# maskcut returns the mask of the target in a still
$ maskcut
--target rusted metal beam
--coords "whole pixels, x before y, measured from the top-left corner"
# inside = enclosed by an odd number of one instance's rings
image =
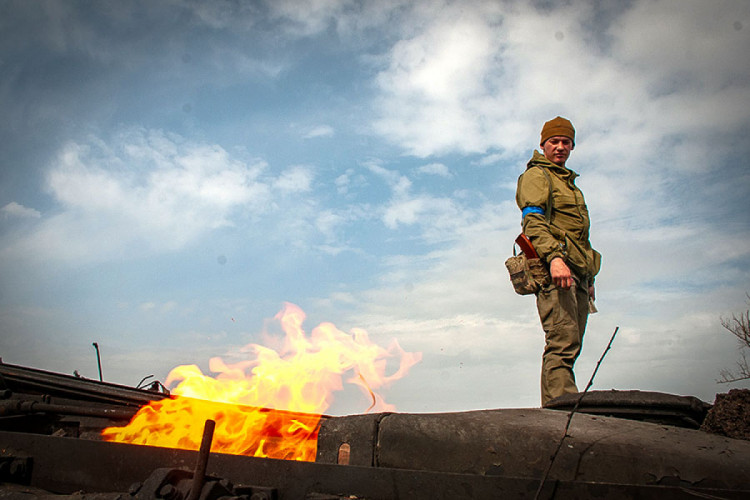
[[[82,405],[70,405],[52,404],[29,400],[7,400],[5,401],[0,401],[0,417],[38,413],[53,413],[59,415],[69,415],[95,417],[113,420],[129,420],[134,416],[138,408],[127,409],[113,408],[94,407]]]
[[[8,390],[14,393],[20,393],[30,395],[43,395],[54,398],[64,398],[78,401],[111,404],[126,406],[139,407],[155,400],[159,400],[169,396],[164,393],[138,389],[121,385],[103,382],[9,364],[0,362],[0,389]]]

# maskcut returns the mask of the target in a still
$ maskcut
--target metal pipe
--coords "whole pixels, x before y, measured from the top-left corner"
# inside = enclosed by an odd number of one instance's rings
[[[8,400],[6,401],[0,401],[0,417],[5,416],[39,413],[54,413],[62,415],[71,415],[97,417],[119,420],[128,420],[132,418],[138,410],[138,408],[126,409],[117,409],[97,408],[88,406],[66,405],[52,404],[28,400]]]
[[[187,500],[198,500],[200,496],[205,480],[205,474],[215,427],[215,420],[207,419],[205,423],[203,435],[195,468],[190,493]]]
[[[94,342],[92,344],[96,350],[98,366],[99,376],[99,380],[103,382],[102,372],[101,361],[99,348],[98,343]]]

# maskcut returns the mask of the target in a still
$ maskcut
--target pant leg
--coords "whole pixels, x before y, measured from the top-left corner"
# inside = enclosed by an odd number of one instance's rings
[[[580,353],[588,315],[588,286],[578,286],[574,284],[569,290],[560,289],[552,285],[539,292],[537,296],[537,306],[540,318],[545,334],[545,346],[542,363],[541,385],[542,405],[554,398],[569,393],[578,393],[573,368]]]

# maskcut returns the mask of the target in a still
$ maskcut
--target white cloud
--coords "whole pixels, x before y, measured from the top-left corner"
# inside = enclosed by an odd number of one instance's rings
[[[637,2],[620,12],[598,11],[587,1],[539,10],[527,4],[507,4],[497,9],[482,3],[463,4],[461,13],[449,7],[424,14],[415,25],[425,28],[393,46],[387,67],[378,75],[381,115],[375,129],[410,153],[425,157],[449,151],[501,152],[486,154],[479,164],[526,155],[534,148],[542,122],[557,114],[571,117],[580,134],[569,166],[584,174],[580,180],[594,217],[593,241],[632,261],[651,260],[650,255],[680,255],[684,266],[705,274],[711,246],[704,243],[729,232],[717,213],[714,192],[726,191],[725,176],[734,187],[748,178],[740,169],[711,171],[728,157],[731,139],[750,123],[750,108],[742,105],[750,99],[750,67],[736,63],[750,44],[747,30],[737,29],[736,20],[750,17],[750,3],[728,2],[708,16],[706,3],[684,2]],[[427,218],[429,200],[421,195],[395,195],[386,211],[389,228]],[[653,229],[660,233],[660,241],[649,246],[651,254],[634,247]],[[697,180],[696,174],[707,176],[713,186]],[[672,258],[674,265],[674,280],[679,276],[678,261]],[[522,170],[524,161],[518,161],[517,172]],[[746,239],[744,231],[737,238]]]
[[[747,65],[738,64],[746,54],[749,40],[747,30],[742,30],[742,21],[747,21],[750,11],[746,2],[727,0],[718,0],[713,2],[670,0],[663,0],[656,2],[637,2],[617,20],[610,31],[614,42],[613,51],[630,70],[636,68],[647,79],[646,84],[656,93],[689,87],[703,87],[706,83],[711,89],[738,83],[735,79],[747,74]]]
[[[475,216],[472,211],[458,204],[456,200],[448,197],[438,197],[428,194],[416,194],[412,192],[413,183],[409,178],[396,171],[387,169],[374,162],[370,162],[366,166],[370,171],[385,181],[391,190],[391,197],[382,207],[382,221],[388,229],[396,229],[403,226],[419,225],[422,231],[421,235],[424,239],[433,243],[440,241],[452,240],[455,236],[454,229],[466,223],[467,219]],[[431,173],[435,171],[444,172],[442,168],[434,166],[427,166]]]
[[[315,220],[315,224],[318,230],[330,240],[334,239],[334,235],[336,231],[346,220],[344,217],[339,214],[335,213],[331,210],[324,210],[318,214]]]
[[[348,193],[349,188],[351,181],[352,169],[348,169],[345,173],[337,177],[334,181],[337,191],[340,195],[344,195]]]
[[[284,18],[289,24],[286,29],[298,36],[309,36],[323,31],[333,20],[335,15],[352,2],[339,0],[314,0],[306,2],[302,5],[294,0],[276,0],[268,3],[268,6],[275,17]]]
[[[430,163],[422,166],[417,169],[418,173],[437,176],[447,178],[454,177],[450,170],[447,166],[441,163]]]
[[[434,242],[453,238],[453,229],[464,221],[469,212],[457,205],[451,198],[441,198],[424,195],[421,196],[404,196],[393,199],[385,209],[383,217],[384,224],[391,229],[395,229],[402,225],[420,224],[423,228],[423,237],[428,240]]]
[[[394,198],[402,198],[408,194],[411,188],[412,182],[406,176],[395,170],[393,170],[383,167],[380,163],[373,161],[365,163],[364,166],[372,173],[385,182],[391,191]]]
[[[408,0],[383,0],[362,2],[353,0],[310,0],[302,3],[296,0],[268,0],[267,4],[272,17],[283,21],[282,27],[287,34],[296,37],[311,37],[332,28],[342,35],[350,38],[349,43],[355,42],[362,37],[364,31],[374,28],[382,29],[388,26],[394,14],[414,7],[412,2]]]
[[[413,198],[395,201],[385,210],[383,220],[387,228],[394,229],[401,225],[411,225],[417,222],[420,216],[423,216],[426,211],[426,199]]]
[[[309,139],[323,137],[331,137],[335,135],[335,131],[332,126],[326,125],[319,125],[311,129],[303,136],[305,139]]]
[[[381,94],[377,102],[375,130],[410,153],[424,157],[449,151],[482,152],[495,149],[527,154],[542,122],[558,114],[570,116],[581,131],[582,140],[596,136],[599,141],[611,141],[613,134],[628,134],[632,150],[653,151],[663,137],[685,134],[705,146],[712,135],[734,131],[750,119],[750,110],[734,104],[748,100],[748,65],[737,64],[749,46],[747,31],[734,28],[735,22],[750,16],[748,3],[726,1],[718,8],[703,2],[636,2],[606,29],[609,18],[593,19],[598,9],[584,1],[540,10],[524,3],[499,5],[479,2],[448,6],[433,12],[419,11],[424,17],[410,21],[425,28],[391,47],[387,65],[376,78]],[[592,24],[605,31],[591,32]]]
[[[247,162],[232,158],[223,148],[214,145],[189,143],[180,137],[158,131],[130,130],[106,144],[93,137],[86,143],[71,143],[62,149],[47,173],[47,188],[61,206],[56,214],[41,219],[35,229],[21,240],[10,242],[4,252],[16,254],[43,254],[54,260],[99,259],[177,250],[212,230],[231,225],[241,208],[243,218],[267,210],[271,187],[261,176],[267,168],[265,162],[258,160]],[[304,168],[293,169],[270,181],[280,190],[291,192],[308,189],[310,176]]]
[[[382,97],[377,104],[380,116],[374,125],[377,132],[400,144],[410,153],[421,156],[453,150],[464,152],[482,150],[483,121],[480,110],[476,109],[477,97],[487,92],[484,84],[487,71],[492,62],[497,41],[497,32],[489,22],[485,22],[478,8],[463,9],[456,6],[439,11],[437,18],[429,19],[428,28],[409,39],[396,43],[390,53],[389,67],[378,75],[377,83],[382,92]]]
[[[313,172],[310,167],[300,165],[291,167],[283,172],[274,182],[274,188],[284,193],[299,193],[306,192],[310,190],[313,177]]]
[[[41,217],[41,213],[34,209],[26,207],[16,202],[11,202],[0,208],[0,213],[5,219],[14,218],[28,218],[37,219]]]

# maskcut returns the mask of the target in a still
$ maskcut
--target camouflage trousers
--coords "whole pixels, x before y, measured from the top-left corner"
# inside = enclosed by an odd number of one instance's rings
[[[545,347],[542,360],[541,389],[542,406],[549,401],[564,394],[578,392],[573,369],[576,360],[580,354],[589,311],[588,285],[585,283],[575,284],[568,290],[558,288],[553,284],[540,291],[537,295],[537,308],[545,335]]]

